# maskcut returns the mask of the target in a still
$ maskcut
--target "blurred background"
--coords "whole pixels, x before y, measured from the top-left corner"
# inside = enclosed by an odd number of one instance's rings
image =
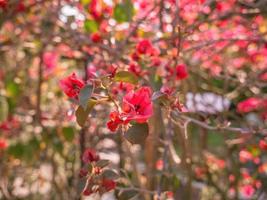
[[[188,200],[267,199],[267,95],[267,1],[263,0],[0,0],[0,199],[101,199],[106,200],[125,199]],[[160,101],[153,99],[154,114],[149,121],[149,135],[142,144],[130,144],[123,136],[123,129],[113,133],[107,128],[109,113],[122,103],[122,99],[130,89],[148,85],[158,96],[160,90]],[[117,71],[129,71],[139,82],[137,86],[110,81],[105,91],[95,89],[98,97],[108,95],[110,101],[96,104],[85,116],[77,114],[77,105],[74,99],[68,98],[60,86],[59,81],[75,72],[83,82],[106,85],[104,77],[111,76]],[[94,148],[102,160],[109,160],[108,168],[117,173],[116,187],[109,191],[101,193],[95,192],[90,196],[83,193],[87,178],[81,176],[81,169],[86,166],[81,159],[83,152],[88,148]]]

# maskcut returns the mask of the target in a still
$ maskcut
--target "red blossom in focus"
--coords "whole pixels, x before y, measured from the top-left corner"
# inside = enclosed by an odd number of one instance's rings
[[[60,87],[67,96],[71,98],[77,98],[80,91],[84,86],[85,85],[83,81],[77,77],[75,73],[72,73],[71,75],[61,80],[60,81],[59,86],[60,84]]]
[[[117,129],[119,125],[128,123],[131,121],[135,121],[138,123],[145,123],[153,114],[153,105],[151,99],[152,92],[150,88],[148,87],[142,87],[136,91],[132,90],[130,91],[124,96],[123,101],[122,112],[120,113],[116,111],[111,112],[110,115],[110,119],[107,123],[107,127],[113,132]]]
[[[96,151],[93,149],[88,148],[88,150],[87,148],[83,154],[82,159],[84,163],[97,162],[100,158]]]
[[[150,88],[148,87],[142,87],[136,91],[131,91],[124,96],[123,101],[123,108],[122,106],[123,111],[122,115],[122,119],[127,122],[133,120],[134,120],[139,123],[143,123],[147,121],[153,114],[153,107],[151,99],[152,92]]]
[[[111,112],[110,115],[110,119],[107,123],[107,127],[108,127],[110,131],[115,132],[119,125],[123,123],[123,122],[120,118],[120,116],[118,112],[114,111],[115,112]]]
[[[185,65],[181,64],[179,65],[177,65],[176,68],[176,80],[182,80],[187,78],[188,76],[187,67]]]
[[[249,98],[243,101],[238,103],[237,107],[237,111],[240,113],[245,113],[250,112],[257,109],[261,106],[262,100],[257,98],[252,97],[250,98]]]

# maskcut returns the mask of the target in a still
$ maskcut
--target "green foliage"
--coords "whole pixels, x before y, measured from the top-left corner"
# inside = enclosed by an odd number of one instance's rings
[[[8,103],[5,97],[1,96],[0,97],[0,122],[2,122],[6,120],[8,116],[8,111],[9,111],[8,107]]]
[[[114,17],[116,21],[120,23],[124,22],[128,22],[131,21],[132,18],[134,14],[134,8],[132,3],[131,0],[126,0],[121,3],[116,5],[114,9]]]
[[[96,21],[87,19],[84,23],[84,27],[87,32],[92,33],[97,32],[99,27],[98,23]]]
[[[62,132],[65,139],[70,142],[74,139],[75,133],[75,131],[73,127],[63,127]]]
[[[130,143],[135,144],[144,144],[147,137],[149,133],[149,128],[147,123],[141,123],[143,124],[136,123],[131,126],[125,134],[125,137]]]
[[[79,94],[79,105],[83,107],[84,110],[86,110],[88,102],[89,99],[92,93],[93,89],[94,88],[90,85],[86,85],[86,86],[82,88]]]
[[[129,83],[136,84],[138,83],[138,79],[136,75],[130,72],[126,71],[120,71],[117,73],[116,74],[114,78],[115,81],[120,82],[125,82]]]
[[[81,106],[79,106],[75,113],[76,117],[76,120],[78,124],[82,127],[83,127],[91,110],[92,110],[94,106],[97,102],[97,101],[91,98],[88,102],[87,107],[84,111],[84,108]]]

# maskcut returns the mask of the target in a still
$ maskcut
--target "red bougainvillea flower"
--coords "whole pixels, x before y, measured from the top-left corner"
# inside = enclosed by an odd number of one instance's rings
[[[142,74],[142,70],[140,66],[134,63],[130,63],[129,67],[129,71],[133,72],[136,76],[141,76]]]
[[[150,55],[153,51],[153,47],[151,42],[147,39],[145,39],[141,40],[136,46],[136,49],[137,53],[141,54]]]
[[[145,123],[153,114],[153,105],[151,99],[152,92],[150,88],[148,87],[142,87],[136,91],[132,90],[130,91],[124,96],[123,101],[122,112],[120,112],[114,111],[110,113],[110,120],[107,122],[107,126],[110,130],[114,132],[121,124],[126,124],[133,120],[137,122],[138,123]]]
[[[6,120],[1,123],[0,124],[0,130],[6,133],[7,133],[12,130],[18,129],[20,125],[19,121],[15,118],[14,117],[10,117],[10,118]]]
[[[267,141],[263,139],[259,141],[259,146],[261,150],[267,150]]]
[[[187,78],[188,76],[187,67],[185,65],[181,64],[179,65],[177,65],[176,68],[176,80],[182,80]]]
[[[241,163],[245,163],[252,160],[253,158],[253,156],[249,151],[245,150],[241,150],[239,153],[239,159]]]
[[[2,150],[6,149],[8,145],[7,144],[6,140],[5,139],[1,139],[0,137],[0,150]]]
[[[7,0],[0,0],[0,8],[5,8],[7,5]]]
[[[88,170],[86,169],[80,169],[79,176],[80,178],[84,177],[88,174]]]
[[[257,109],[261,106],[262,102],[262,100],[258,98],[250,97],[252,98],[249,98],[243,101],[238,103],[237,107],[237,111],[240,113],[245,113],[250,112]]]
[[[82,159],[84,163],[97,162],[100,158],[96,151],[93,149],[89,148],[85,150],[83,154]]]
[[[59,84],[61,88],[66,95],[71,98],[77,98],[78,95],[80,91],[84,86],[85,85],[83,81],[77,77],[75,73],[72,73],[71,75],[61,80]]]
[[[254,187],[253,186],[248,184],[249,185],[245,185],[241,187],[241,193],[244,197],[249,199],[254,195],[255,191]]]
[[[92,33],[90,37],[92,41],[96,43],[101,42],[101,38],[102,40],[100,33],[98,32],[94,32],[96,33]]]
[[[105,189],[107,191],[113,190],[116,186],[116,182],[112,180],[108,179],[103,179],[102,181],[102,185]]]
[[[43,62],[45,67],[45,71],[46,73],[50,73],[56,68],[59,57],[59,55],[55,52],[45,52],[43,55]]]
[[[92,16],[95,20],[100,20],[102,16],[102,6],[100,1],[98,0],[92,0],[89,5],[88,10],[88,11]]]
[[[121,114],[123,120],[127,122],[134,120],[139,123],[143,123],[147,121],[153,114],[153,107],[151,99],[152,92],[150,88],[148,87],[142,87],[136,91],[131,91],[124,96],[123,101],[123,108],[122,106],[123,111],[122,116]]]
[[[118,112],[114,111],[110,113],[110,119],[107,123],[107,127],[108,127],[110,131],[115,132],[119,125],[123,123],[123,122],[120,117],[120,114]]]

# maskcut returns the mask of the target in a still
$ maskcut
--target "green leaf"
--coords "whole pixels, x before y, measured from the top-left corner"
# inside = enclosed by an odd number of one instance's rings
[[[136,199],[136,198],[139,194],[139,192],[135,190],[121,190],[119,193],[119,199],[122,200],[127,200]]]
[[[71,142],[74,138],[74,136],[75,132],[73,127],[63,127],[62,131],[63,133],[64,138],[68,141]]]
[[[9,81],[6,86],[7,96],[10,97],[16,97],[18,96],[20,91],[19,89],[19,85],[17,83]]]
[[[137,123],[135,124],[129,128],[127,132],[125,133],[125,137],[130,143],[135,144],[144,144],[147,137],[149,133],[149,128],[147,123]]]
[[[87,32],[92,33],[99,31],[98,30],[98,26],[99,26],[97,22],[93,20],[86,20],[84,23],[84,27]]]
[[[96,166],[102,168],[107,166],[107,164],[108,166],[110,161],[108,160],[99,160],[96,164]]]
[[[118,72],[117,72],[114,78],[115,81],[120,82],[125,82],[129,83],[136,84],[138,83],[138,79],[136,75],[130,72],[126,71],[120,71]]]
[[[8,154],[15,157],[16,158],[21,158],[23,156],[24,152],[24,145],[21,143],[17,143],[17,144],[9,146],[8,151],[7,149]]]
[[[79,106],[75,113],[76,117],[76,120],[78,124],[82,127],[83,127],[85,123],[90,112],[94,106],[97,102],[97,100],[95,100],[91,98],[92,99],[89,99],[87,106],[88,107],[84,110],[82,106]]]
[[[125,0],[125,1],[121,3],[116,5],[114,9],[114,18],[117,22],[121,23],[123,22],[127,22],[131,21],[132,18],[134,14],[134,8],[132,3],[131,0]]]
[[[8,116],[9,108],[8,110],[9,106],[8,108],[8,103],[5,97],[1,96],[0,97],[0,122],[2,122],[6,120]]]
[[[108,170],[104,170],[102,174],[102,177],[106,179],[110,179],[115,180],[119,178],[120,177],[114,170],[106,169]]]
[[[91,1],[92,0],[80,0],[81,4],[84,6],[88,5]]]
[[[88,102],[89,99],[92,93],[92,89],[93,89],[91,85],[86,85],[86,86],[82,88],[79,94],[79,105],[81,105],[82,106],[84,110],[86,110]]]

